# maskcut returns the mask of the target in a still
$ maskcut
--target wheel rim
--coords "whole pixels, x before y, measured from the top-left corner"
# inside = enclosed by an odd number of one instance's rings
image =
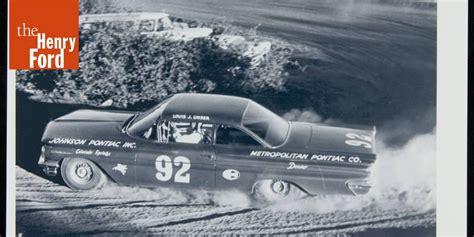
[[[271,186],[271,190],[275,193],[281,195],[286,195],[288,192],[288,184],[286,182],[279,180],[272,182]]]
[[[78,162],[72,166],[71,178],[76,182],[81,184],[85,184],[89,183],[92,179],[93,175],[93,171],[91,165],[86,162]]]

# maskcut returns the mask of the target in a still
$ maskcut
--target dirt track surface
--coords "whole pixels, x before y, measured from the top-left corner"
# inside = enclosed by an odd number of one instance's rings
[[[348,234],[345,236],[365,236],[377,230],[396,230],[399,235],[403,230],[405,235],[429,236],[434,233],[435,210],[422,211],[408,207],[382,208],[378,205],[369,205],[360,210],[352,210],[346,206],[340,206],[344,211],[332,210],[327,203],[328,199],[308,199],[262,207],[252,206],[246,196],[238,193],[228,192],[210,194],[203,191],[198,191],[191,193],[165,189],[154,190],[110,185],[101,190],[86,192],[75,192],[63,186],[32,174],[17,166],[17,193],[16,197],[17,217],[17,232],[27,236],[55,236],[59,235],[78,236],[126,236],[139,234],[142,236],[164,234],[293,234],[331,235]],[[320,207],[308,205],[309,201],[313,203],[322,202]]]

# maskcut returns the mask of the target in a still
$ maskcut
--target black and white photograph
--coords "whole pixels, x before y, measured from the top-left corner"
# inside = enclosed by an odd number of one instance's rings
[[[437,102],[437,0],[241,0],[79,0],[79,70],[16,70],[16,114],[15,221],[17,236],[212,236],[231,235],[350,236],[436,236],[437,221],[436,178]]]

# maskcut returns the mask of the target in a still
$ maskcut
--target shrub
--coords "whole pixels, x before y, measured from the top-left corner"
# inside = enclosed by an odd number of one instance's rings
[[[288,52],[277,47],[273,48],[262,64],[257,67],[251,67],[249,58],[243,57],[239,50],[225,50],[219,47],[212,38],[195,39],[191,41],[174,41],[163,38],[142,35],[138,32],[121,30],[116,26],[103,26],[93,30],[81,29],[80,40],[80,70],[62,70],[52,71],[38,70],[18,71],[18,89],[32,93],[39,99],[45,101],[67,103],[79,103],[97,105],[111,98],[116,107],[135,107],[150,103],[156,103],[171,94],[183,92],[208,92],[228,94],[250,95],[264,91],[284,91],[285,78],[282,72],[285,61],[289,56]]]

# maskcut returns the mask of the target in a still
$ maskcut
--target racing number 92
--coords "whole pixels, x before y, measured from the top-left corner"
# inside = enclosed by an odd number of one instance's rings
[[[156,179],[160,181],[169,181],[173,176],[173,165],[179,167],[180,167],[176,172],[174,176],[174,182],[179,183],[190,183],[190,177],[189,170],[191,166],[190,160],[183,156],[179,156],[175,157],[173,163],[169,156],[165,155],[161,155],[156,158],[155,163],[155,167],[157,171],[155,175]]]
[[[347,132],[346,137],[350,139],[345,141],[346,144],[352,146],[362,146],[366,148],[372,148],[372,138],[369,136],[352,133],[348,133]]]

